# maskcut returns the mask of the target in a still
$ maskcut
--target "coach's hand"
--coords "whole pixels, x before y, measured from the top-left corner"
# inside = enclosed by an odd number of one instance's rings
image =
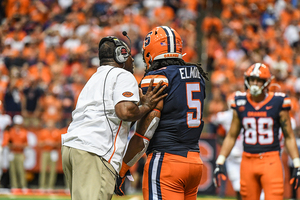
[[[226,178],[226,174],[224,165],[216,164],[216,167],[214,171],[214,176],[213,180],[215,187],[220,187],[221,181],[221,179],[224,180],[228,179]]]
[[[124,187],[122,187],[125,181],[126,177],[131,181],[133,181],[133,178],[129,170],[128,170],[125,175],[124,177],[118,176],[116,180],[115,190],[114,191],[116,195],[121,196],[125,195],[124,190],[123,192]]]
[[[294,168],[293,171],[291,178],[292,177],[290,180],[290,184],[292,184],[295,190],[296,189],[299,187],[300,183],[300,167],[296,168]]]
[[[144,95],[141,88],[139,90],[140,100],[140,104],[145,106],[149,107],[149,110],[153,110],[156,106],[158,102],[159,102],[169,94],[163,94],[163,92],[166,87],[167,86],[162,84],[164,83],[163,81],[159,81],[155,87],[153,88],[154,83],[154,79],[151,79],[150,83],[147,90],[146,94]]]

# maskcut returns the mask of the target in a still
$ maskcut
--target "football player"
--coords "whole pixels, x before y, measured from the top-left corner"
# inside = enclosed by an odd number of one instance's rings
[[[147,68],[146,73],[140,84],[143,92],[147,91],[151,79],[154,78],[154,86],[162,79],[167,87],[165,91],[169,95],[161,101],[154,110],[144,117],[138,122],[136,132],[130,141],[126,154],[124,158],[119,180],[116,187],[115,192],[119,195],[123,194],[120,188],[124,179],[123,177],[130,166],[131,166],[146,152],[147,156],[147,160],[145,164],[143,176],[143,197],[145,200],[152,199],[169,199],[176,200],[183,199],[196,200],[198,188],[201,179],[203,163],[200,157],[198,141],[203,127],[202,115],[205,95],[205,83],[204,79],[207,79],[207,75],[200,66],[200,64],[185,63],[182,57],[182,40],[178,33],[173,29],[167,26],[159,26],[150,31],[145,38],[143,46],[143,55]]]
[[[300,160],[295,138],[291,125],[289,113],[291,102],[289,97],[283,93],[276,93],[268,92],[268,87],[272,78],[269,68],[265,65],[261,63],[256,63],[249,67],[245,74],[245,85],[248,91],[244,93],[236,93],[234,103],[231,105],[233,109],[233,117],[230,129],[224,141],[219,155],[216,161],[216,168],[214,172],[214,181],[216,186],[218,186],[221,178],[225,178],[224,171],[224,162],[233,147],[242,127],[243,129],[243,139],[244,151],[242,157],[240,175],[240,182],[241,186],[240,191],[243,200],[258,200],[262,189],[265,191],[265,200],[282,200],[284,188],[283,171],[280,156],[280,152],[279,129],[282,128],[286,148],[293,160],[294,170],[291,181],[295,188],[298,188],[300,177]]]

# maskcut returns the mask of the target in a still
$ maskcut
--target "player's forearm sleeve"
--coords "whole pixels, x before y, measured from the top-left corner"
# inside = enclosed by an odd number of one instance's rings
[[[153,136],[161,118],[155,117],[151,122],[143,136],[137,133],[134,135],[136,135],[143,138],[144,146],[144,148],[133,157],[127,164],[129,166],[133,166],[143,155],[146,151],[148,147],[150,140]]]

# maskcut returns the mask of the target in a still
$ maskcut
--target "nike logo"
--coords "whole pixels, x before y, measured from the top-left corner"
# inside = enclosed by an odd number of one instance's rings
[[[270,110],[273,106],[266,106],[266,110]]]

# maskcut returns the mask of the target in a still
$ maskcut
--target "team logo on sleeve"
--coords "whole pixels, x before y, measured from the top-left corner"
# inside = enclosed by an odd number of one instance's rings
[[[133,93],[131,92],[126,91],[128,92],[124,92],[121,94],[125,97],[129,97],[133,96]]]
[[[245,110],[245,106],[241,106],[237,109],[241,112],[243,112]]]

